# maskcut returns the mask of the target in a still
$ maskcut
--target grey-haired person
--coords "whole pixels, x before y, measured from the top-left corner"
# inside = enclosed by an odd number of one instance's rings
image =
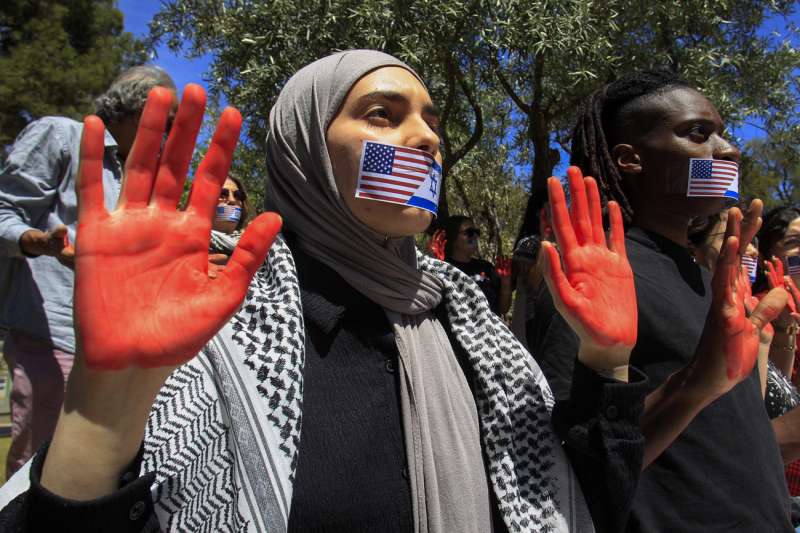
[[[11,396],[12,441],[6,464],[6,474],[9,478],[52,433],[62,404],[65,383],[72,366],[75,343],[72,306],[74,249],[69,243],[74,242],[77,217],[77,201],[75,182],[78,172],[80,140],[84,124],[66,117],[48,116],[31,122],[19,135],[10,149],[0,172],[0,325],[7,330],[4,353],[13,381]],[[103,162],[103,180],[106,207],[115,207],[125,172],[124,167],[148,93],[154,86],[162,86],[175,91],[175,84],[164,69],[144,64],[122,72],[94,103],[95,111],[107,124]]]

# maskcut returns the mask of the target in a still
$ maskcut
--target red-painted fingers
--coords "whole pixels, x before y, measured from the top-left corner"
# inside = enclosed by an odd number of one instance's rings
[[[729,236],[723,243],[712,280],[713,299],[717,301],[724,299],[728,305],[736,306],[735,294],[736,278],[738,275],[738,254],[739,242],[738,238],[734,236]]]
[[[260,215],[250,223],[235,249],[225,268],[220,276],[230,282],[231,293],[236,295],[236,301],[239,302],[244,295],[252,278],[263,263],[274,240],[282,225],[282,219],[278,214],[270,212]]]
[[[766,261],[765,264],[767,272],[767,279],[771,289],[783,286],[784,271],[782,262],[774,256],[770,261]]]
[[[559,254],[553,244],[545,240],[542,244],[542,250],[544,251],[545,263],[544,275],[550,292],[553,296],[557,308],[560,308],[559,302],[563,303],[568,309],[574,309],[576,295],[561,266]]]
[[[751,314],[749,318],[753,325],[760,330],[779,316],[789,301],[789,294],[783,288],[776,288],[770,290],[759,302],[755,309]]]
[[[200,216],[211,219],[218,201],[220,189],[227,176],[238,139],[242,123],[242,116],[236,109],[229,107],[224,110],[219,120],[209,148],[198,168],[190,196],[188,210],[194,211]]]
[[[603,226],[602,215],[602,206],[597,183],[593,177],[586,177],[584,180],[585,188],[588,201],[588,207],[591,224],[592,234],[594,243],[600,246],[606,246],[606,238]]]
[[[553,229],[555,233],[557,242],[561,249],[562,253],[566,255],[577,247],[578,242],[570,220],[570,216],[567,210],[565,196],[560,180],[554,177],[550,177],[547,183],[549,200],[551,208]]]
[[[495,262],[495,269],[497,273],[500,277],[510,277],[512,268],[511,259],[507,257],[503,256],[497,256]]]
[[[102,176],[104,152],[104,126],[102,120],[98,117],[92,115],[85,117],[81,140],[80,159],[77,184],[78,216],[80,222],[85,223],[91,218],[107,215],[104,203]]]
[[[183,190],[183,186],[190,164],[198,133],[202,124],[206,100],[205,91],[199,85],[189,84],[184,89],[182,99],[161,158],[153,193],[153,202],[161,208],[170,209],[175,209],[179,203]]]
[[[625,234],[621,210],[618,203],[614,201],[609,201],[607,205],[609,214],[610,228],[610,249],[627,260],[627,256],[625,244]]]
[[[743,218],[741,225],[741,231],[739,255],[744,255],[748,246],[752,242],[762,223],[761,215],[763,210],[763,202],[759,199],[754,199],[751,203],[746,213]]]
[[[723,242],[727,240],[729,237],[734,236],[741,242],[741,223],[743,215],[739,209],[734,207],[729,210],[726,224],[726,228]]]
[[[800,308],[800,291],[795,283],[791,277],[792,276],[785,276],[785,285],[789,292],[792,298],[791,299],[794,303],[796,308]]]
[[[135,140],[126,161],[125,175],[118,205],[121,208],[145,207],[149,203],[157,168],[167,120],[174,101],[174,93],[163,87],[154,87],[149,93],[145,106],[140,117]]]
[[[572,225],[578,244],[583,245],[593,241],[593,234],[589,211],[586,189],[587,188],[581,170],[575,166],[570,166],[567,170],[567,174],[570,192],[571,202],[569,210]]]

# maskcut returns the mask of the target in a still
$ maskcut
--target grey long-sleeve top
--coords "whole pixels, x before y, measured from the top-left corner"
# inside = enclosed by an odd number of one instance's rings
[[[62,224],[67,225],[70,242],[74,242],[77,219],[76,181],[78,174],[80,143],[83,124],[65,117],[46,117],[30,123],[17,138],[0,173],[0,301],[2,305],[1,325],[13,330],[19,330],[51,342],[55,347],[68,352],[76,351],[72,316],[73,272],[50,256],[26,257],[20,249],[19,240],[23,233],[32,229],[51,230]],[[117,158],[117,142],[106,131],[103,182],[106,209],[114,209],[120,192],[122,168]]]

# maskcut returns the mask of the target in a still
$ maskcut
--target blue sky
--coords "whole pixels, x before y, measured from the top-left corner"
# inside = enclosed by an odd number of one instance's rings
[[[211,61],[210,56],[192,60],[188,60],[181,55],[177,55],[171,52],[167,47],[162,45],[157,49],[157,55],[153,63],[165,69],[174,79],[180,90],[188,83],[199,83],[205,87],[206,85],[203,79],[203,75],[207,71]],[[125,29],[138,37],[144,37],[149,33],[148,24],[160,8],[161,2],[152,0],[119,0],[118,5],[119,9],[123,12]]]
[[[211,57],[207,55],[201,58],[189,60],[170,51],[166,46],[162,45],[156,50],[157,56],[153,62],[169,72],[180,89],[190,82],[197,83],[206,86],[203,77],[211,62]],[[148,24],[159,9],[161,2],[157,0],[119,0],[118,5],[125,17],[124,22],[126,30],[140,37],[146,36],[148,32]],[[766,21],[760,32],[765,34],[773,33],[779,40],[790,34],[794,47],[800,47],[800,35],[788,33],[787,28],[791,25],[800,26],[800,12],[796,12],[789,21],[779,17],[774,17]],[[763,132],[755,125],[743,125],[733,132],[741,144],[753,138],[762,136]],[[562,172],[567,168],[565,164],[555,168],[556,172]],[[520,174],[527,174],[526,170],[519,168]],[[562,161],[567,159],[562,156]]]

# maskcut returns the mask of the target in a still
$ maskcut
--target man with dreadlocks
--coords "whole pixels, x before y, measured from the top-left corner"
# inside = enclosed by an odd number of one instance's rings
[[[750,361],[736,372],[730,363],[741,332],[731,327],[724,313],[717,313],[719,280],[693,261],[687,247],[687,228],[691,218],[720,211],[724,206],[724,198],[687,196],[690,158],[737,162],[740,152],[722,137],[724,126],[716,108],[703,94],[666,72],[648,72],[621,79],[600,89],[590,99],[574,130],[571,163],[597,179],[604,203],[612,199],[620,205],[627,226],[626,245],[634,274],[639,315],[638,338],[630,363],[646,373],[653,389],[647,399],[641,426],[646,439],[645,462],[627,526],[627,531],[791,531],[787,492],[778,445],[763,406],[758,375]],[[537,307],[535,314],[539,336],[529,341],[533,353],[549,354],[540,363],[556,357],[574,361],[578,346],[564,341],[569,327],[556,313],[546,317]],[[734,260],[760,226],[761,201],[755,200],[744,217],[740,239],[728,232],[725,244]],[[768,307],[782,308],[786,297],[773,292],[750,315],[751,320]],[[732,208],[728,219],[742,221],[741,210]],[[743,290],[737,281],[733,292]],[[559,337],[559,345],[547,341]],[[549,293],[539,298],[549,302]]]

